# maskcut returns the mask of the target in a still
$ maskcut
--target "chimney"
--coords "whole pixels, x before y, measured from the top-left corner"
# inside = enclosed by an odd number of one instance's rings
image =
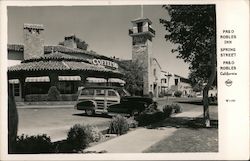
[[[75,35],[71,35],[69,36],[65,36],[64,39],[64,46],[71,48],[77,48],[76,40],[76,36]]]
[[[24,60],[36,57],[40,57],[44,55],[44,26],[40,24],[24,24],[24,28],[23,26],[24,32]]]

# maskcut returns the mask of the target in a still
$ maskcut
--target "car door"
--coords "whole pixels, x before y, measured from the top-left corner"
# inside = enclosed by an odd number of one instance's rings
[[[105,89],[96,89],[95,92],[95,99],[94,99],[97,104],[97,109],[102,110],[105,108]]]
[[[120,97],[118,93],[118,92],[113,89],[108,89],[106,95],[107,93],[106,97],[107,95],[106,100],[106,104],[107,106],[105,107],[110,107],[108,106],[115,104],[120,103]]]

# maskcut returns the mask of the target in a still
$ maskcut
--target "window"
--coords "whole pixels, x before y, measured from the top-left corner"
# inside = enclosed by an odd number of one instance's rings
[[[82,95],[89,96],[93,96],[94,94],[94,89],[84,89],[81,94]]]
[[[115,92],[111,90],[108,91],[108,96],[115,97],[113,96],[117,96]]]
[[[175,85],[178,85],[178,79],[175,79]]]
[[[156,69],[154,69],[153,72],[154,76],[156,76]]]
[[[105,96],[105,90],[103,89],[97,89],[96,92],[96,96]]]
[[[143,22],[139,22],[137,25],[138,29],[138,33],[143,32],[142,30]]]

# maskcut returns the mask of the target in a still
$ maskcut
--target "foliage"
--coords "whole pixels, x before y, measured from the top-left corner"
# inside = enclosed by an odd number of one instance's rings
[[[175,91],[174,94],[175,97],[181,97],[182,93],[182,91]]]
[[[137,61],[133,62],[134,61],[122,61],[118,62],[120,67],[123,69],[124,74],[124,78],[123,78],[126,83],[125,85],[125,89],[129,91],[132,95],[142,95],[143,87],[143,76],[142,69],[143,69]]]
[[[166,40],[171,42],[177,45],[177,48],[172,50],[172,52],[176,52],[178,53],[177,57],[182,59],[189,64],[189,68],[191,72],[189,77],[194,84],[205,85],[203,89],[204,99],[204,119],[206,123],[206,126],[209,126],[208,98],[208,92],[209,88],[213,85],[216,77],[216,26],[215,5],[165,5],[164,8],[168,11],[170,18],[164,19],[160,19],[160,23],[162,23],[167,31],[165,36]]]
[[[112,134],[116,134],[121,135],[127,133],[127,132],[129,129],[129,125],[128,120],[124,117],[120,115],[115,115],[117,116],[113,117],[110,123],[109,128],[109,133]]]
[[[48,101],[59,101],[60,99],[60,93],[56,86],[51,86],[48,92]]]
[[[95,135],[98,133],[90,126],[88,125],[84,126],[86,125],[75,124],[73,127],[71,127],[67,135],[67,143],[70,149],[77,151],[84,149],[89,146],[89,143],[96,141],[99,139],[99,136]]]
[[[139,115],[136,119],[138,122],[139,126],[144,126],[148,125],[164,120],[166,117],[164,113],[160,111],[150,112],[145,111]]]
[[[179,104],[173,103],[169,105],[169,104],[164,105],[163,110],[163,112],[167,115],[165,116],[169,117],[174,113],[180,113],[184,110],[183,109]]]
[[[170,105],[164,105],[163,110],[164,114],[165,112],[166,117],[170,117],[174,111],[172,106]]]
[[[181,113],[183,110],[182,106],[178,104],[172,104],[172,106],[174,110],[175,113]]]
[[[15,147],[15,151],[13,152],[17,153],[22,154],[20,153],[29,154],[33,154],[46,153],[50,153],[54,152],[54,148],[53,144],[50,139],[51,138],[46,136],[48,135],[42,134],[44,135],[30,136],[23,136],[25,135],[17,136],[17,138]]]

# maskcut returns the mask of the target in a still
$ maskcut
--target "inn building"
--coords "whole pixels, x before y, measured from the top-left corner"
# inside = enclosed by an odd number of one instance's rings
[[[42,95],[46,95],[51,86],[56,86],[62,95],[68,95],[75,97],[79,86],[103,85],[122,86],[126,83],[123,79],[123,73],[116,60],[112,58],[101,55],[95,52],[86,50],[79,48],[77,42],[80,39],[73,35],[65,36],[63,42],[59,43],[61,45],[44,45],[45,40],[44,35],[45,29],[43,25],[37,24],[24,24],[23,29],[23,44],[8,44],[8,81],[17,101],[31,101],[36,97],[43,99]],[[143,95],[151,95],[158,98],[160,94],[164,94],[170,91],[182,90],[186,92],[187,95],[191,88],[182,88],[184,78],[164,71],[156,58],[153,57],[152,43],[155,36],[155,32],[151,25],[153,23],[147,18],[140,18],[132,21],[132,29],[129,29],[129,35],[132,39],[132,61],[139,63],[143,69]],[[189,84],[186,80],[186,87]],[[64,97],[68,99],[70,97]]]

